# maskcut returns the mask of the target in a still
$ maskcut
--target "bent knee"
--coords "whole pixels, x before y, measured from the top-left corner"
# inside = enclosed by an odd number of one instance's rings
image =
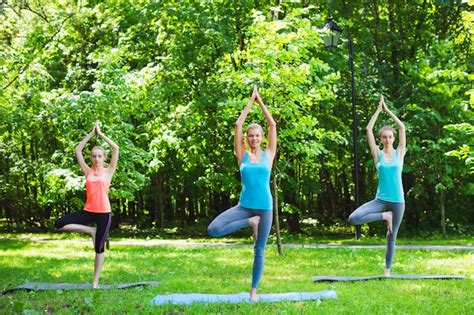
[[[65,224],[64,223],[62,219],[59,219],[55,221],[54,225],[55,229],[59,229],[58,230],[64,227]]]
[[[355,225],[358,224],[359,219],[357,215],[351,214],[348,219],[348,221],[351,225]]]
[[[207,229],[208,235],[212,237],[216,237],[219,236],[218,230],[217,227],[213,226],[214,225],[209,225]]]

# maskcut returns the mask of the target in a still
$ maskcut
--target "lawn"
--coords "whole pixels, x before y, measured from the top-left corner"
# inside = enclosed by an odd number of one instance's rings
[[[190,306],[155,306],[148,304],[156,294],[183,293],[230,293],[247,292],[249,288],[253,255],[252,246],[241,239],[243,245],[232,247],[147,246],[145,239],[132,240],[128,245],[112,240],[112,249],[107,251],[101,284],[159,280],[160,286],[153,288],[148,287],[123,290],[109,290],[18,292],[0,296],[0,312],[7,314],[15,313],[32,314],[48,313],[69,314],[83,313],[106,314],[231,314],[455,314],[474,314],[474,251],[414,250],[398,249],[393,267],[393,273],[406,274],[450,274],[467,276],[467,280],[390,280],[347,283],[312,283],[311,277],[317,275],[377,275],[384,270],[384,250],[336,248],[324,249],[304,248],[285,248],[283,256],[279,256],[273,243],[267,250],[266,264],[259,292],[270,293],[335,289],[339,299],[318,301],[245,304],[197,304]],[[62,234],[51,234],[31,239],[31,235],[23,234],[19,235],[3,234],[0,244],[2,254],[0,258],[0,290],[29,281],[46,282],[90,282],[92,275],[93,249],[86,238],[66,237]],[[472,239],[467,238],[447,244],[465,245],[472,244]],[[334,243],[346,243],[342,240]]]

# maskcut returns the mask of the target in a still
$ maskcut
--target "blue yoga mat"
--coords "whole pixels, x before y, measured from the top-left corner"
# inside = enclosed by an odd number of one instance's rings
[[[249,293],[224,294],[201,294],[197,293],[181,294],[158,295],[153,298],[150,304],[161,305],[167,304],[182,305],[189,305],[195,303],[250,303]],[[267,294],[259,294],[259,302],[269,302],[292,301],[317,300],[320,299],[336,299],[337,297],[335,290],[323,290],[325,291],[307,292],[296,292]]]

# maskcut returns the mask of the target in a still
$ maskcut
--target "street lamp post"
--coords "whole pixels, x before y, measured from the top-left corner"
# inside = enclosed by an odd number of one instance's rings
[[[349,26],[347,27],[349,54],[349,67],[351,74],[351,97],[352,105],[353,127],[353,152],[354,174],[353,174],[355,189],[355,200],[354,209],[358,208],[360,204],[359,191],[359,173],[358,150],[357,116],[355,99],[356,101],[356,95],[354,71],[353,58],[353,44],[351,38]],[[332,0],[329,0],[329,16],[323,28],[325,32],[323,38],[326,48],[332,49],[337,47],[342,29],[333,21],[332,14]],[[361,234],[360,225],[356,225],[356,229],[355,238],[358,240]]]

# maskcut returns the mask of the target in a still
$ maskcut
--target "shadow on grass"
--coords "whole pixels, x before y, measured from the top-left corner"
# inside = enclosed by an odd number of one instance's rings
[[[29,246],[33,241],[26,240],[10,239],[2,239],[0,242],[0,250],[4,251],[11,250],[16,250],[24,248]]]

